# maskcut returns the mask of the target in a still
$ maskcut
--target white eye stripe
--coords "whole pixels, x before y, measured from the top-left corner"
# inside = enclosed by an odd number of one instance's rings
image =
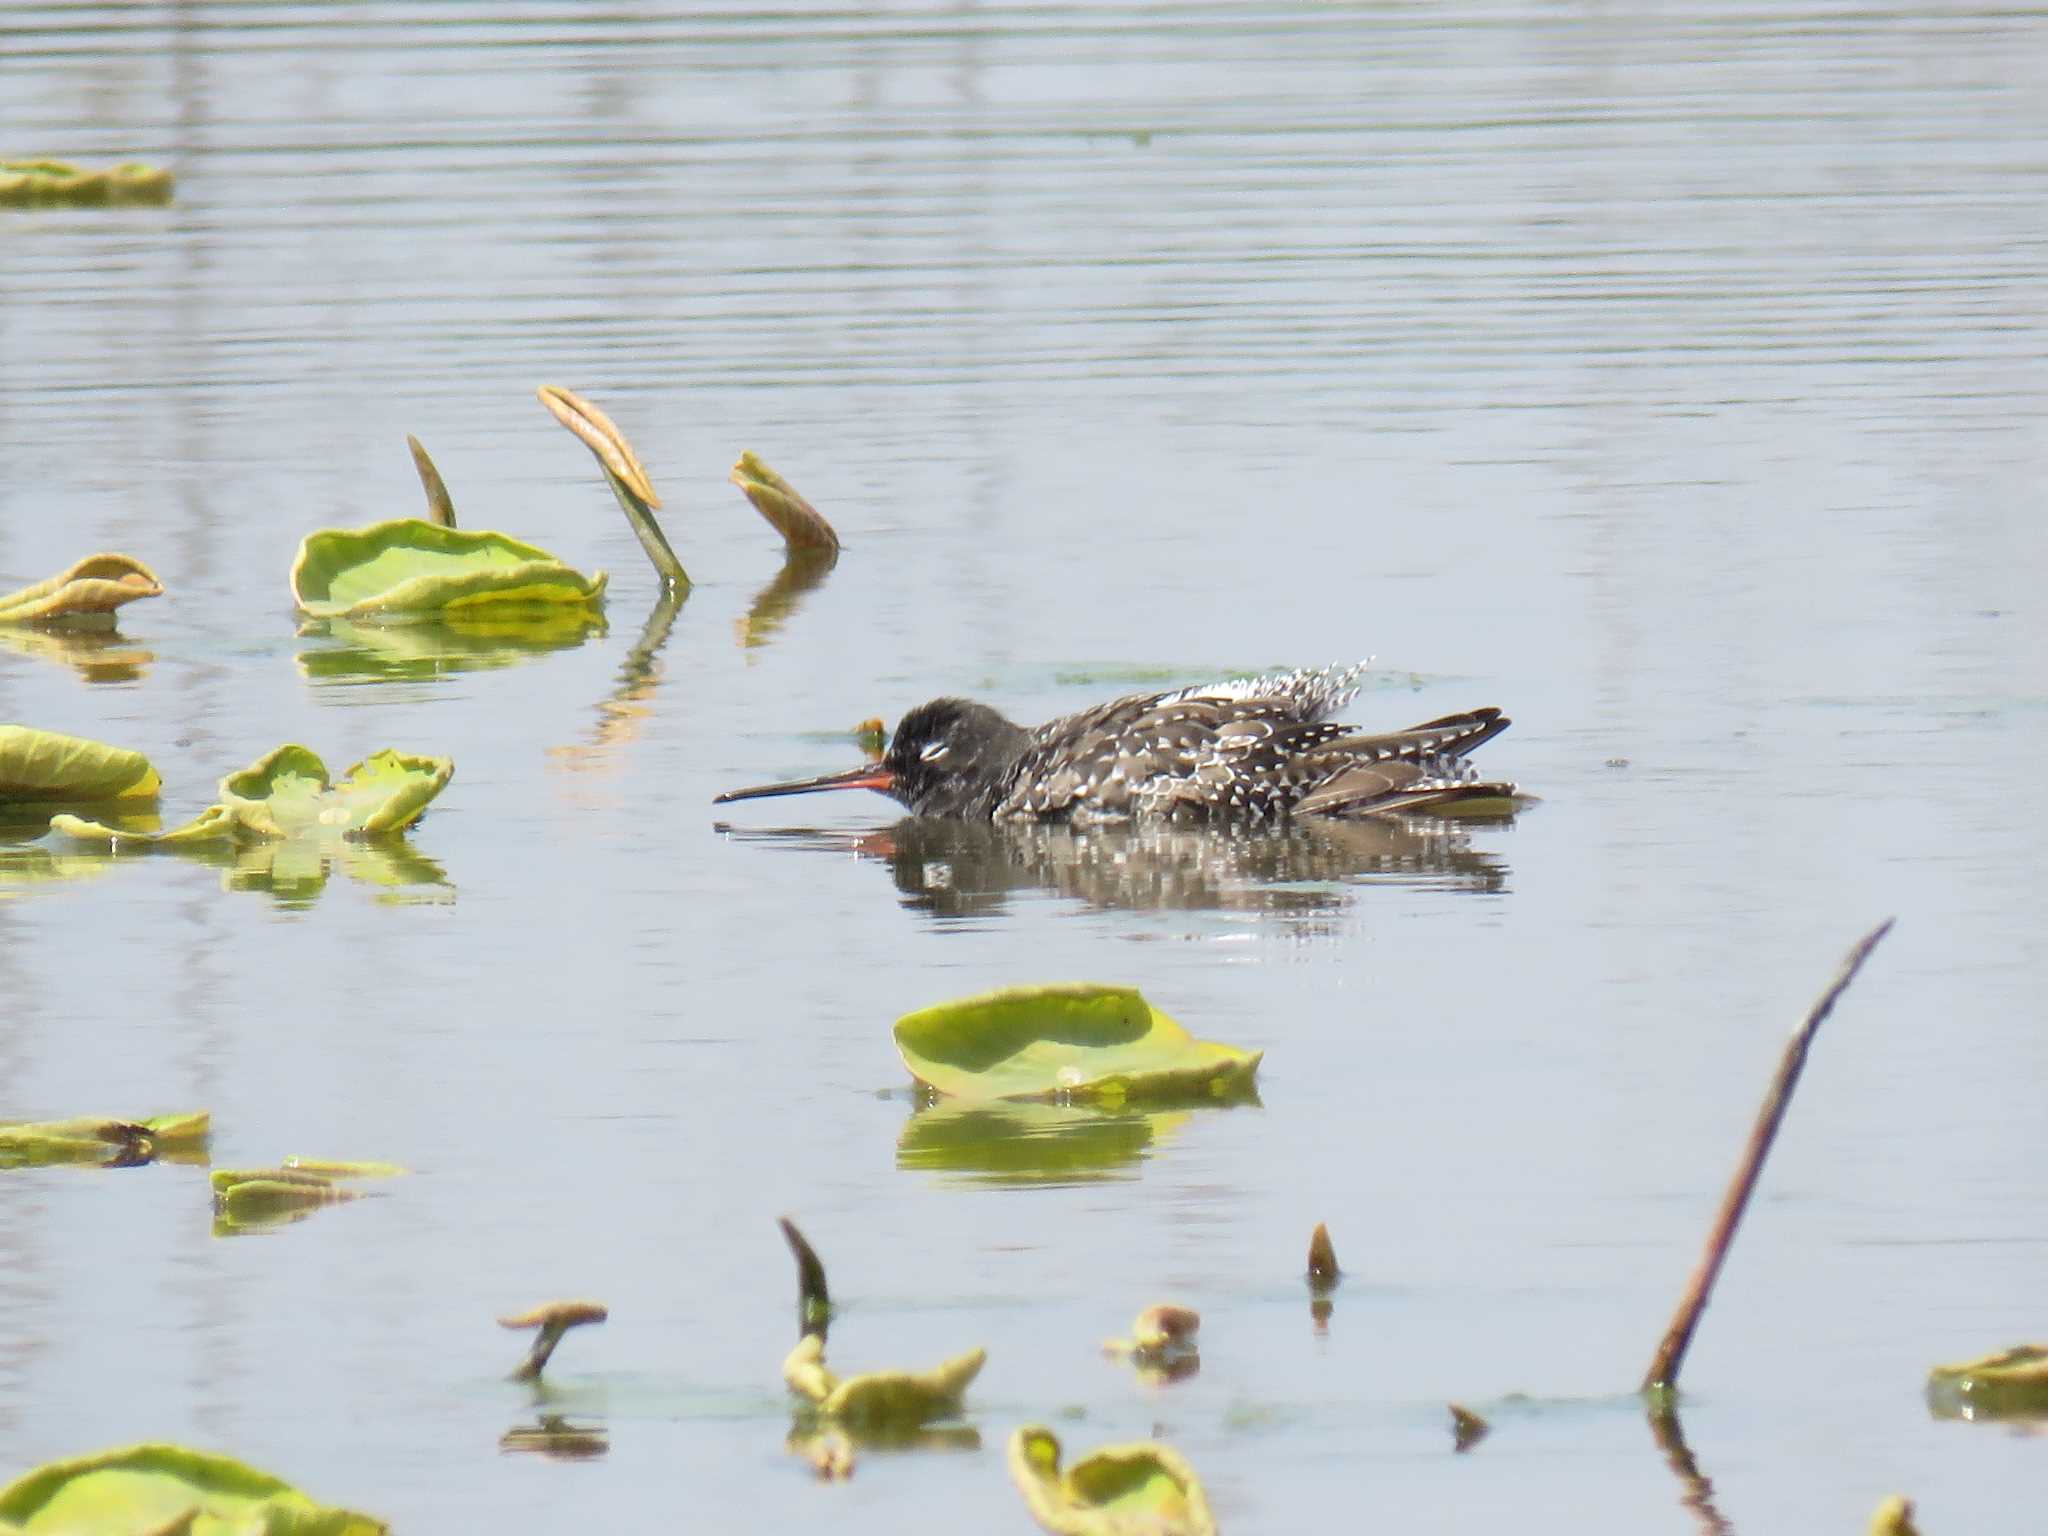
[[[920,760],[926,762],[934,762],[945,756],[950,749],[948,743],[941,741],[936,741],[926,745],[920,752]]]

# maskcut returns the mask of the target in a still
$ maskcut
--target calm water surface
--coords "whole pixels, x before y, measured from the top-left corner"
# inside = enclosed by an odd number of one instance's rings
[[[418,1176],[265,1239],[213,1238],[200,1169],[0,1175],[0,1471],[142,1437],[222,1447],[408,1529],[1027,1529],[999,1452],[1016,1423],[1053,1418],[1074,1448],[1162,1431],[1200,1467],[1229,1530],[1854,1531],[1884,1492],[1913,1492],[1930,1532],[2025,1530],[2040,1443],[1927,1415],[1926,1366],[2041,1333],[2046,837],[2035,803],[2047,741],[2048,15],[2027,6],[1264,4],[1130,6],[11,5],[0,16],[0,153],[161,159],[181,178],[171,209],[0,214],[0,587],[109,546],[152,561],[172,595],[130,610],[111,656],[0,642],[0,716],[146,748],[181,819],[225,772],[290,739],[342,764],[389,744],[458,761],[395,886],[144,858],[66,867],[52,841],[0,853],[0,1118],[211,1108],[217,1164],[308,1154],[399,1159]],[[1383,725],[1498,702],[1519,722],[1485,757],[1544,798],[1512,824],[1250,848],[1183,838],[1020,841],[902,827],[875,796],[712,808],[717,789],[851,762],[853,722],[959,690],[1033,720],[1130,687],[1373,653],[1381,667],[1353,715]],[[1199,1033],[1266,1050],[1262,1107],[1097,1123],[915,1117],[887,1031],[905,1009],[998,984],[1066,977],[1133,982]],[[284,573],[304,531],[415,511],[405,432],[434,451],[464,514],[613,572],[608,630],[577,646],[407,662],[365,637],[296,637]],[[837,1366],[915,1365],[981,1342],[977,1454],[868,1455],[851,1485],[821,1489],[784,1449],[792,1277],[772,1217],[802,1221],[843,1299]],[[1888,912],[1901,922],[1829,1028],[1687,1373],[1686,1429],[1713,1502],[1692,1507],[1627,1395],[1660,1331],[1784,1034],[1850,940]],[[698,588],[637,652],[655,583],[584,453],[532,400],[542,381],[597,399],[642,449]],[[609,1455],[573,1466],[498,1450],[535,1412],[494,1314],[578,1293],[614,1308],[557,1359],[562,1412],[609,1432]],[[758,450],[835,518],[848,551],[821,585],[777,588],[777,542],[721,480],[740,449]],[[1162,1391],[1094,1353],[1143,1304],[1172,1297],[1205,1313],[1202,1374]],[[1312,1224],[1328,1220],[1351,1276],[1319,1336],[1297,1273]],[[1451,1455],[1447,1399],[1497,1419],[1482,1449]]]

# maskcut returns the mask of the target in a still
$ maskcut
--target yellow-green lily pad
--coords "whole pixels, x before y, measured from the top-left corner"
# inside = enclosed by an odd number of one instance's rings
[[[153,572],[142,562],[118,553],[99,553],[83,558],[61,573],[0,597],[0,624],[59,623],[111,626],[115,609],[131,601],[161,595],[163,588]]]
[[[87,841],[177,847],[226,839],[290,839],[308,835],[371,836],[400,831],[416,820],[452,777],[452,760],[383,750],[352,766],[338,782],[331,779],[323,761],[307,747],[288,743],[220,781],[220,801],[191,822],[166,832],[140,835],[65,814],[52,819],[53,830]]]
[[[58,160],[0,161],[0,206],[95,206],[125,204],[162,204],[170,201],[175,186],[171,172],[132,161],[96,171]]]
[[[1061,1098],[1115,1104],[1135,1099],[1224,1100],[1249,1094],[1262,1053],[1194,1039],[1177,1022],[1152,1007],[1135,988],[1075,983],[1010,988],[941,1004],[906,1015],[894,1026],[896,1045],[912,1075],[935,1092],[968,1100]]]
[[[1936,1366],[1930,1372],[1926,1391],[1931,1409],[1937,1416],[1970,1419],[2031,1418],[2048,1416],[2048,1347],[2029,1343],[1956,1364]]]
[[[1035,1521],[1057,1536],[1215,1536],[1216,1528],[1203,1487],[1190,1466],[1175,1450],[1155,1441],[1102,1447],[1061,1473],[1061,1445],[1051,1430],[1041,1425],[1027,1425],[1014,1432],[1008,1450],[1009,1469]]]
[[[355,530],[320,530],[303,539],[291,572],[292,591],[300,609],[313,618],[397,620],[426,616],[443,618],[487,606],[591,605],[601,601],[607,578],[603,571],[587,578],[538,547],[497,532],[451,528],[421,519],[398,519]]]
[[[927,1372],[874,1371],[839,1380],[823,1363],[824,1339],[816,1333],[806,1333],[784,1362],[784,1380],[793,1392],[810,1404],[819,1416],[855,1430],[908,1429],[960,1414],[964,1393],[986,1362],[986,1350],[977,1348],[951,1358]]]
[[[352,766],[338,782],[330,780],[323,761],[307,747],[287,744],[221,781],[222,803],[234,814],[239,827],[262,836],[286,837],[315,828],[365,834],[393,832],[411,825],[446,785],[453,772],[452,760],[381,751]]]
[[[0,1122],[0,1168],[85,1162],[133,1165],[163,1157],[174,1160],[203,1159],[210,1133],[210,1115],[203,1111],[128,1121],[99,1117],[78,1117],[54,1122]]]
[[[362,1192],[348,1186],[344,1180],[398,1176],[408,1171],[399,1165],[380,1162],[344,1162],[289,1158],[274,1168],[215,1168],[209,1176],[214,1202],[216,1235],[230,1235],[304,1219],[317,1209],[358,1199]]]
[[[170,1444],[141,1444],[38,1467],[0,1491],[0,1519],[27,1533],[61,1533],[65,1536],[145,1536],[149,1533],[176,1532],[197,1536],[380,1536],[388,1526],[371,1516],[320,1505],[290,1484],[229,1458]]]
[[[162,785],[157,772],[142,754],[93,740],[16,725],[0,725],[0,802],[85,803],[154,798]]]

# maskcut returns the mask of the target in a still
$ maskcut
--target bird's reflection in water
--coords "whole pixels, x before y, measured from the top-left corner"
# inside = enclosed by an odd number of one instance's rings
[[[886,863],[907,906],[939,916],[971,916],[999,911],[1013,892],[1046,891],[1104,909],[1211,910],[1289,913],[1327,912],[1345,906],[1358,884],[1390,885],[1489,894],[1507,891],[1508,869],[1496,855],[1475,849],[1467,824],[1422,818],[1303,821],[1279,827],[1228,829],[1156,825],[1079,829],[1056,825],[909,818],[868,834],[808,829],[765,830],[720,826],[735,839],[846,853]]]

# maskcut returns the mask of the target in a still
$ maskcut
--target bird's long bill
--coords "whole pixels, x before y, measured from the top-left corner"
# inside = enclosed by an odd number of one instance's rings
[[[849,789],[871,789],[886,793],[892,789],[896,778],[891,770],[879,763],[867,763],[856,768],[812,778],[745,788],[723,793],[715,797],[714,803],[724,803],[755,798],[802,794],[817,791]]]

